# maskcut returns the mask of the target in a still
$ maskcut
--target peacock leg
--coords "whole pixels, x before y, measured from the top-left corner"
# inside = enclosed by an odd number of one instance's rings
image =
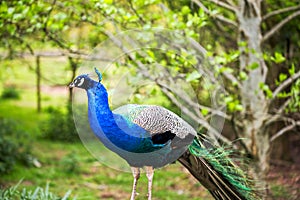
[[[130,200],[134,200],[136,195],[136,188],[138,180],[140,176],[140,169],[135,167],[131,167],[132,172],[134,179],[132,192]]]
[[[151,200],[152,198],[152,184],[154,172],[154,168],[151,166],[147,166],[145,167],[146,171],[146,175],[148,179],[148,200]]]

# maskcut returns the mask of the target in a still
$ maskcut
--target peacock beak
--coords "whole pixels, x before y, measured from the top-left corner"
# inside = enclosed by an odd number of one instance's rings
[[[73,82],[69,84],[69,88],[71,88],[75,87],[75,86],[74,82]]]

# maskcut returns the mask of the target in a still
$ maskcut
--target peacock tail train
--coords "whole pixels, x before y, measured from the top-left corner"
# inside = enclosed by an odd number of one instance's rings
[[[222,147],[216,147],[211,144],[202,134],[198,134],[193,141],[186,152],[181,156],[178,160],[183,166],[187,168],[190,173],[203,185],[207,188],[215,199],[220,200],[256,200],[261,199],[258,190],[254,187],[255,183],[253,179],[245,172],[241,168],[234,164],[230,158],[232,151],[226,150]]]

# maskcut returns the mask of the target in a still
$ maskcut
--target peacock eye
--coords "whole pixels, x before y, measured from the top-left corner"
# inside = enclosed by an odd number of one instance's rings
[[[79,81],[81,82],[77,85],[80,86],[84,83],[84,78],[81,78]]]

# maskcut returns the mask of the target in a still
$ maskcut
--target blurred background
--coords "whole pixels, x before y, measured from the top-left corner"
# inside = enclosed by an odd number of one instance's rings
[[[165,0],[94,0],[90,1],[38,0],[5,0],[0,2],[0,189],[0,196],[9,199],[32,199],[35,194],[41,199],[57,199],[58,197],[68,199],[129,199],[131,190],[132,174],[113,169],[97,161],[87,150],[81,142],[74,124],[72,105],[73,91],[66,86],[81,72],[84,65],[92,66],[91,60],[97,63],[114,63],[110,68],[98,67],[103,71],[104,81],[110,94],[114,94],[114,87],[120,83],[120,77],[126,76],[122,81],[133,88],[127,97],[111,96],[112,108],[127,103],[150,104],[161,105],[186,118],[198,130],[206,133],[220,145],[231,145],[247,162],[247,168],[265,184],[267,199],[298,199],[300,195],[299,143],[300,139],[300,59],[300,10],[299,1],[282,1],[268,0],[262,1],[240,0],[181,0],[177,1]],[[154,179],[154,199],[212,199],[207,191],[198,183],[177,163],[156,171]],[[138,199],[145,199],[147,178],[142,176],[138,190],[140,194]],[[121,57],[114,61],[115,50],[107,50],[106,43],[116,46]],[[121,32],[136,29],[141,31],[119,37]],[[219,90],[218,85],[222,85],[222,93],[216,98],[212,91]],[[186,95],[187,88],[182,83],[187,83],[194,93]],[[163,34],[152,28],[170,30]],[[139,48],[139,50],[128,52],[129,47]],[[138,84],[147,79],[147,84]],[[215,121],[222,121],[221,125]],[[176,34],[183,36],[178,38]]]

